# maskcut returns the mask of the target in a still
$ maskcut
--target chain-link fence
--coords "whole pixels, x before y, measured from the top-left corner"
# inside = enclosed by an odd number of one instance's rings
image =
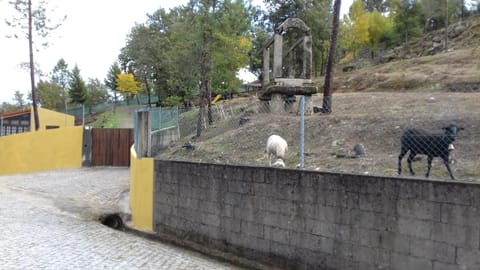
[[[402,161],[402,175],[410,175],[409,162],[417,175],[423,177],[427,174],[429,156],[433,158],[430,174],[432,178],[450,179],[450,175],[442,159],[446,159],[453,175],[458,179],[475,180],[480,177],[480,93],[425,92],[405,93],[388,93],[368,92],[366,93],[339,93],[332,96],[331,114],[322,113],[324,98],[320,95],[315,95],[306,102],[306,114],[304,118],[304,148],[302,152],[300,146],[301,137],[299,109],[300,97],[283,99],[281,109],[271,101],[262,101],[254,96],[224,100],[211,107],[212,124],[209,124],[208,112],[201,118],[202,132],[200,137],[196,137],[198,118],[198,107],[180,113],[179,120],[181,139],[157,155],[162,158],[244,165],[268,166],[269,162],[265,151],[267,138],[274,133],[286,139],[288,143],[288,150],[284,160],[287,168],[297,168],[300,162],[300,152],[304,154],[304,169],[348,173],[371,174],[393,176],[398,175],[399,155],[408,151]],[[441,129],[455,123],[456,129]],[[425,133],[414,133],[424,131],[407,131],[410,129],[424,130]]]
[[[83,114],[87,115],[101,113],[110,110],[115,106],[143,105],[148,104],[149,100],[147,96],[139,96],[134,98],[126,100],[121,100],[114,102],[106,103],[91,105],[93,104],[87,104],[83,107],[82,105],[78,104],[72,105],[68,105],[67,108],[57,108],[56,111],[65,113],[74,116],[78,118],[82,117]],[[156,103],[160,100],[155,96],[150,96],[150,104]]]

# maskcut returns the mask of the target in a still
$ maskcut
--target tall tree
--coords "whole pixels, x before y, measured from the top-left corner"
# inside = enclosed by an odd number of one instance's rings
[[[210,104],[210,94],[213,88],[223,91],[235,91],[241,83],[236,76],[237,71],[248,64],[247,54],[251,47],[250,37],[249,37],[251,26],[249,14],[249,6],[242,0],[192,0],[186,5],[174,10],[169,18],[171,23],[168,31],[171,44],[168,51],[171,66],[169,70],[170,76],[168,82],[171,89],[177,90],[179,95],[190,95],[197,94],[199,98],[200,109],[197,124],[197,136],[201,135],[203,120],[208,113],[207,109]]]
[[[41,46],[47,46],[48,44],[47,38],[52,30],[57,28],[62,24],[51,25],[51,20],[47,15],[46,1],[40,0],[36,6],[33,6],[31,0],[11,0],[10,3],[18,13],[18,17],[14,17],[11,21],[6,21],[7,25],[15,28],[19,28],[23,35],[28,41],[29,45],[29,58],[30,80],[32,103],[34,114],[34,118],[35,130],[38,130],[40,126],[38,114],[36,93],[34,56],[33,52],[34,48],[34,33],[40,42],[43,39],[46,42],[41,42]],[[14,37],[18,38],[19,36],[15,33]],[[65,16],[62,21],[66,18]]]
[[[199,96],[200,110],[199,117],[198,134],[201,133],[205,110],[210,103],[209,93],[213,90],[223,92],[235,92],[242,83],[236,76],[237,72],[248,64],[248,53],[251,49],[250,33],[251,28],[250,15],[250,6],[242,0],[190,0],[186,5],[177,7],[167,12],[161,9],[148,16],[148,20],[143,24],[137,25],[133,28],[119,57],[120,62],[125,71],[134,73],[135,77],[142,82],[148,94],[151,89],[164,100],[169,97],[181,97],[185,103],[195,96]]]
[[[325,80],[324,87],[323,98],[322,113],[332,113],[332,105],[333,71],[336,51],[338,30],[339,26],[340,9],[341,5],[341,0],[335,0],[333,10],[333,14],[332,29],[330,43],[330,48],[327,63]]]
[[[108,96],[108,91],[105,85],[98,79],[94,79],[90,78],[89,80],[88,78],[87,89],[87,99],[85,103],[89,105],[93,105],[102,104],[108,102],[109,94]]]
[[[353,38],[350,49],[352,49],[355,55],[358,50],[363,46],[368,43],[369,39],[369,14],[366,10],[362,1],[360,0],[355,0],[350,8],[349,17],[351,21],[351,29]]]
[[[65,105],[61,97],[62,97],[63,91],[62,87],[58,84],[51,82],[40,80],[37,85],[38,100],[42,107],[44,108],[56,110],[61,108],[65,106]]]
[[[419,4],[422,6],[422,10],[424,14],[424,26],[425,32],[436,30],[443,28],[447,25],[451,23],[456,19],[461,19],[465,14],[466,7],[464,0],[418,0]],[[474,4],[471,1],[470,4]]]
[[[51,82],[56,84],[60,87],[61,91],[59,97],[64,105],[65,109],[65,113],[67,112],[68,96],[68,90],[69,84],[71,77],[71,73],[68,68],[68,65],[62,57],[57,63],[54,68],[51,74]]]
[[[382,15],[376,10],[368,14],[368,40],[367,44],[370,49],[372,53],[372,59],[376,51],[377,51],[378,45],[381,39],[391,28],[390,20]]]
[[[422,33],[423,29],[423,22],[424,18],[422,5],[418,1],[400,0],[392,0],[392,6],[390,15],[393,19],[394,27],[393,25],[393,30],[398,36],[397,40],[407,43],[410,39],[418,36]]]
[[[168,86],[169,68],[168,47],[170,42],[167,36],[170,34],[165,30],[166,18],[168,16],[163,9],[162,9],[149,16],[149,24],[140,24],[135,26],[131,31],[127,39],[127,44],[122,50],[119,58],[126,71],[134,73],[135,77],[140,81],[144,87],[150,103],[150,95],[155,90],[157,96],[164,98],[171,94],[172,89]]]
[[[87,88],[85,82],[82,78],[80,72],[80,70],[77,65],[73,68],[71,75],[71,78],[69,88],[69,95],[72,102],[72,103],[83,104],[84,104],[87,99]]]
[[[24,99],[24,94],[17,90],[16,90],[14,94],[14,98],[15,104],[16,105],[20,108],[23,109],[25,107],[26,103],[26,101]]]
[[[110,67],[108,71],[107,76],[104,82],[108,89],[109,89],[113,92],[114,102],[115,104],[117,101],[117,86],[118,88],[117,80],[117,76],[122,73],[119,65],[118,62],[114,62]]]
[[[191,0],[192,7],[191,11],[192,19],[196,22],[198,34],[197,38],[198,44],[197,50],[199,54],[200,108],[197,123],[197,136],[201,136],[202,124],[205,113],[208,113],[208,119],[210,124],[212,123],[211,110],[210,108],[211,104],[210,100],[212,88],[221,88],[222,85],[227,85],[230,89],[235,86],[238,81],[236,77],[236,72],[242,67],[247,65],[248,61],[247,53],[250,49],[251,44],[248,35],[250,28],[250,21],[248,16],[248,12],[245,8],[245,3],[241,0],[232,1],[228,0],[219,1],[215,0]],[[204,111],[206,106],[209,111]]]

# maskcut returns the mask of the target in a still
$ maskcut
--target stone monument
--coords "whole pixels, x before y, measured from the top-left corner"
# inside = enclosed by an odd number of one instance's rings
[[[259,99],[269,104],[270,111],[274,113],[279,113],[285,111],[284,101],[287,99],[296,95],[301,95],[305,96],[305,114],[313,114],[312,98],[312,94],[317,93],[317,87],[313,85],[311,78],[312,70],[312,42],[310,29],[300,18],[289,18],[276,28],[275,33],[266,43],[263,47],[263,69],[262,92]],[[292,28],[297,29],[299,34],[296,40],[290,40],[288,49],[284,50],[284,35]],[[273,45],[273,58],[270,50]]]

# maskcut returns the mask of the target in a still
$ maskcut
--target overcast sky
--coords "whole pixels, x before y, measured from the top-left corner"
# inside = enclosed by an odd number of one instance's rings
[[[66,15],[67,19],[63,22],[61,27],[53,32],[49,41],[51,46],[34,53],[35,61],[44,73],[50,73],[59,59],[63,58],[71,69],[77,64],[85,81],[89,78],[97,78],[103,81],[107,74],[109,68],[117,59],[121,48],[125,46],[126,36],[135,24],[145,22],[147,13],[151,13],[161,7],[167,9],[186,3],[188,0],[121,0],[48,0],[48,8],[54,8],[55,13],[48,16],[55,22],[55,18]],[[28,61],[28,42],[24,39],[9,39],[4,36],[13,33],[12,29],[5,25],[4,20],[11,20],[15,12],[7,0],[0,0],[0,73],[1,77],[0,84],[0,102],[6,102],[13,103],[14,92],[17,90],[26,95],[30,91],[28,71],[22,70],[20,64]],[[352,0],[344,0],[342,4],[342,10],[347,10]]]

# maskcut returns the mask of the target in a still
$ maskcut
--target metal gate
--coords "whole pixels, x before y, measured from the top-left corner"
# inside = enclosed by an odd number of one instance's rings
[[[91,131],[91,166],[130,166],[130,148],[134,142],[133,129],[113,129],[93,128]]]

